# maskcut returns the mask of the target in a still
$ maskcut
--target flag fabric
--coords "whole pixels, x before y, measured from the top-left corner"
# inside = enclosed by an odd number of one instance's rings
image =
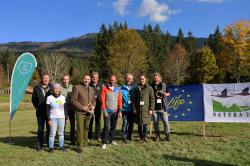
[[[172,121],[204,121],[204,117],[203,96],[203,88],[202,84],[195,84],[193,85],[169,86],[170,95],[168,98],[168,108],[169,120]]]
[[[250,122],[250,93],[249,89],[250,87],[250,83],[239,83],[237,84],[205,84],[203,85],[204,91],[204,97],[205,117],[205,121],[208,122]]]
[[[10,102],[10,120],[12,120],[14,116],[14,115],[17,110],[24,95],[26,89],[30,81],[34,71],[37,66],[37,62],[35,57],[30,53],[23,53],[17,60],[15,64],[12,72],[11,83]]]

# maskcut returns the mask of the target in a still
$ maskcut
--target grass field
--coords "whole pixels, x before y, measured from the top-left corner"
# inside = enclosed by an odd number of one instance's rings
[[[9,102],[9,97],[10,99],[9,95],[0,95],[0,103]],[[31,96],[33,95],[29,94],[25,94],[23,99],[22,102],[30,102],[31,100]]]
[[[139,136],[135,130],[134,134],[134,141],[126,145],[123,144],[120,138],[120,130],[121,126],[120,119],[117,129],[117,134],[118,146],[108,146],[106,150],[101,150],[100,142],[96,141],[91,141],[89,147],[85,148],[83,153],[79,154],[74,151],[74,147],[69,145],[68,126],[66,132],[66,152],[55,151],[52,155],[46,149],[42,152],[36,152],[35,148],[36,142],[36,119],[34,110],[19,110],[16,114],[13,121],[12,128],[13,144],[8,144],[8,111],[0,111],[0,165],[72,165],[158,165],[193,165],[197,166],[204,165],[250,165],[250,124],[211,123],[206,124],[207,139],[202,138],[202,123],[198,122],[171,122],[171,126],[175,129],[170,142],[157,142],[151,141],[147,144],[141,144],[137,141]]]

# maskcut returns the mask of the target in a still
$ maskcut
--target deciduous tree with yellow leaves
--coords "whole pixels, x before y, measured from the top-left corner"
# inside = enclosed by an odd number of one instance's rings
[[[118,31],[111,42],[108,46],[108,50],[110,55],[108,59],[108,65],[112,71],[111,72],[111,73],[115,73],[119,82],[123,82],[125,74],[130,73],[134,74],[136,76],[140,74],[142,72],[146,71],[147,67],[147,52],[148,50],[143,40],[138,33],[134,30],[131,30],[126,29]]]
[[[250,62],[250,21],[242,20],[244,21],[240,21],[228,26],[224,29],[224,33],[223,40],[225,44],[225,48],[229,58],[229,70],[231,73],[233,78],[235,78],[237,82],[240,82],[242,76],[246,76],[250,74],[249,72]]]

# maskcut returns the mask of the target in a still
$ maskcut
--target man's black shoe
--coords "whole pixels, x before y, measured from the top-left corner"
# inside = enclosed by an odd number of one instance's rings
[[[78,148],[76,150],[77,153],[82,153],[83,152],[82,149]]]
[[[42,150],[42,147],[41,146],[37,146],[36,150],[39,152],[43,151]]]
[[[160,140],[160,136],[158,135],[157,135],[154,140],[155,141],[159,141]]]
[[[123,139],[123,143],[126,144],[128,143],[127,139]]]
[[[54,152],[54,148],[49,148],[49,152],[52,153]]]
[[[170,141],[170,134],[166,134],[166,141]]]
[[[147,143],[150,141],[145,137],[144,136],[143,140],[146,144]]]
[[[62,150],[60,151],[65,152],[66,151],[64,147],[60,147],[59,150]]]

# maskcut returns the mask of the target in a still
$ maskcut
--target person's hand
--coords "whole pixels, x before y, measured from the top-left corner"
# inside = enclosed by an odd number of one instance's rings
[[[149,115],[152,115],[153,113],[153,111],[151,110],[149,110]]]
[[[107,119],[108,115],[107,111],[104,111],[104,117],[106,117]]]
[[[164,93],[164,95],[165,97],[170,96],[170,93]]]
[[[52,121],[50,119],[48,122],[49,126],[53,125],[52,124]]]
[[[86,112],[88,108],[88,106],[83,106],[82,111],[82,112]]]
[[[94,111],[95,110],[95,106],[93,105],[91,105],[91,110]]]
[[[136,114],[137,112],[137,110],[133,110],[133,113]]]
[[[118,118],[122,118],[122,113],[120,111],[118,114]]]

